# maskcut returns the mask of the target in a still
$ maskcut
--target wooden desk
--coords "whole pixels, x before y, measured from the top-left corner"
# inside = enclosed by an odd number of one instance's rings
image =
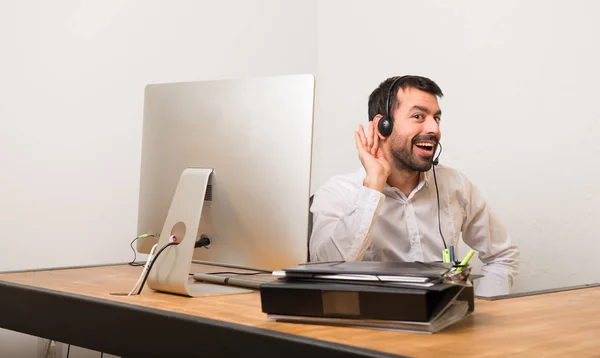
[[[192,355],[217,356],[245,355],[296,356],[387,356],[394,355],[427,357],[453,356],[502,357],[512,355],[537,356],[600,356],[600,287],[582,289],[494,301],[476,300],[474,315],[442,332],[431,335],[353,328],[272,322],[262,313],[259,293],[199,298],[189,298],[154,292],[146,287],[140,296],[113,296],[110,292],[129,292],[141,271],[141,267],[111,266],[0,274],[0,327],[125,357],[144,356],[188,356]]]

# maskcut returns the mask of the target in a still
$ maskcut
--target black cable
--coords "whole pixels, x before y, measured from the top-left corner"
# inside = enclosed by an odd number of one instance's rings
[[[222,272],[210,272],[206,274],[217,275],[244,275],[249,276],[253,275],[266,274],[265,272],[231,272],[226,271]]]
[[[140,286],[137,294],[139,295],[141,293],[146,281],[153,266],[159,256],[167,247],[180,244],[177,242],[169,242],[169,243],[163,246],[157,253],[153,258],[148,269]]]
[[[71,345],[69,344],[68,343],[67,355],[66,353],[66,358],[69,358],[70,350]]]
[[[229,268],[240,269],[251,271],[263,272],[264,273],[273,273],[271,272],[273,271],[264,269],[248,267],[236,265],[232,265],[224,264],[216,262],[205,261],[197,260],[193,260],[192,263],[211,266],[216,266]]]
[[[269,270],[249,268],[246,268],[241,266],[220,264],[218,263],[207,263],[207,265],[211,265],[218,266],[233,268],[238,268],[250,271],[255,271],[253,272],[231,272],[233,271],[213,272],[207,274],[218,275],[228,274],[231,275],[249,275],[268,274],[272,274],[273,272]],[[195,243],[195,248],[204,247],[210,245],[210,238],[203,234],[200,239]],[[193,276],[195,274],[191,272],[189,275]]]
[[[133,260],[130,263],[129,261],[129,265],[137,267],[138,266],[143,266],[143,263],[139,263],[135,262],[137,257],[137,253],[133,246],[133,243],[140,238],[139,237],[139,236],[135,238],[130,244],[131,249],[133,250],[134,256]]]
[[[441,227],[440,208],[440,203],[439,192],[436,175],[435,166],[434,164],[432,167],[433,169],[434,179],[436,191],[437,200],[438,214],[438,225],[440,234],[443,241],[444,247],[444,249],[447,249],[447,245],[444,237],[442,231]]]
[[[102,358],[103,356],[103,352],[101,352],[101,356],[100,357]]]
[[[201,238],[197,240],[194,246],[194,249],[197,248],[205,247],[210,245],[210,239],[209,237],[205,235],[201,235]]]
[[[50,352],[52,341],[53,340],[48,340],[48,342],[46,350],[45,356],[48,356]]]

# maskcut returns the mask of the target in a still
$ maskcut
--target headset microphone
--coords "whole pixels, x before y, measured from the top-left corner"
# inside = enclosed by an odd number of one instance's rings
[[[438,165],[439,163],[439,158],[441,154],[442,150],[442,146],[440,142],[438,142],[437,145],[440,149],[438,154],[433,160],[433,165]]]

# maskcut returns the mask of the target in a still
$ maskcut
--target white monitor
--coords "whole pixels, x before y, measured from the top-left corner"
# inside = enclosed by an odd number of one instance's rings
[[[238,79],[147,85],[145,92],[138,225],[138,234],[150,233],[161,237],[159,245],[167,242],[169,234],[179,232],[188,244],[169,247],[155,263],[156,276],[184,275],[166,267],[180,261],[188,261],[189,255],[183,251],[191,248],[195,260],[275,270],[295,265],[307,261],[314,96],[314,76],[303,74],[260,78]],[[157,239],[138,239],[137,251],[148,254]],[[190,243],[201,235],[207,235],[211,241],[209,248],[193,248]],[[191,175],[188,184],[179,184],[183,173],[191,168],[205,168],[204,172],[196,170],[196,179]],[[201,213],[197,234],[193,225],[198,209]],[[180,191],[179,202],[173,201],[176,189]],[[190,262],[181,268],[188,275]],[[149,276],[149,284],[162,278]],[[174,225],[181,222],[185,225],[183,231]]]

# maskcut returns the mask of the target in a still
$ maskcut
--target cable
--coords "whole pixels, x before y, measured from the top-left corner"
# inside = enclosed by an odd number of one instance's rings
[[[47,347],[46,346],[46,351],[45,355],[46,357],[49,356],[52,342],[52,340],[48,340]]]
[[[133,246],[133,244],[136,240],[145,238],[150,237],[156,237],[152,234],[142,234],[133,239],[133,240],[130,244],[130,246],[134,254],[134,257],[132,261],[128,263],[131,267],[132,266],[136,267],[143,266],[143,264],[136,262],[135,263],[137,256],[137,252]]]
[[[103,358],[103,352],[101,352],[101,356],[99,357]]]
[[[251,271],[263,272],[264,273],[272,273],[272,270],[268,270],[256,268],[242,266],[236,265],[232,265],[224,264],[216,262],[205,261],[197,260],[193,260],[192,263],[211,266],[217,266],[229,268],[240,269]]]
[[[250,276],[255,275],[266,274],[266,273],[261,271],[257,272],[236,272],[228,271],[224,271],[222,272],[210,272],[207,274],[216,275],[235,275]],[[272,272],[268,272],[271,274],[272,274]]]
[[[210,245],[210,241],[211,242],[209,237],[205,235],[201,235],[200,239],[197,240],[194,247],[195,248],[205,247]]]
[[[131,296],[136,289],[147,272],[153,256],[155,251],[159,244],[155,244],[152,248],[149,255],[143,270],[138,279],[138,280],[132,289],[127,296]]]
[[[271,274],[272,276],[272,271],[266,272],[261,271],[257,272],[238,272],[228,271],[225,271],[221,272],[209,272],[204,274],[211,275],[232,275],[249,276],[265,274]],[[189,273],[190,277],[194,275],[194,273]]]
[[[139,237],[136,237],[130,244],[130,246],[134,253],[134,257],[131,262],[127,263],[131,266],[135,266],[135,267],[139,266],[143,266],[143,264],[135,262],[137,257],[137,253],[133,246],[133,244],[137,239],[138,241]]]
[[[141,292],[149,275],[150,271],[159,255],[169,246],[180,244],[179,243],[174,235],[171,235],[170,239],[171,241],[165,245],[154,256],[154,253],[158,244],[154,245],[151,251],[147,261],[141,274],[138,280],[131,291],[129,292],[128,296],[132,295],[138,285],[143,278],[142,282],[137,293],[139,295]],[[210,240],[206,235],[202,235],[201,239],[195,243],[195,248],[204,247],[210,245]],[[142,238],[147,237],[152,235],[143,234],[137,238]]]
[[[442,232],[441,225],[440,210],[440,206],[439,191],[437,181],[435,167],[435,165],[432,166],[433,169],[434,179],[436,191],[437,201],[438,213],[437,211],[438,217],[438,226],[441,237],[443,241],[444,247],[444,249],[447,249],[447,245],[444,237]]]
[[[180,244],[178,243],[180,242],[169,242],[161,248],[152,260],[148,269],[145,275],[141,285],[137,293],[138,295],[141,293],[146,281],[153,266],[159,256],[167,247]]]

